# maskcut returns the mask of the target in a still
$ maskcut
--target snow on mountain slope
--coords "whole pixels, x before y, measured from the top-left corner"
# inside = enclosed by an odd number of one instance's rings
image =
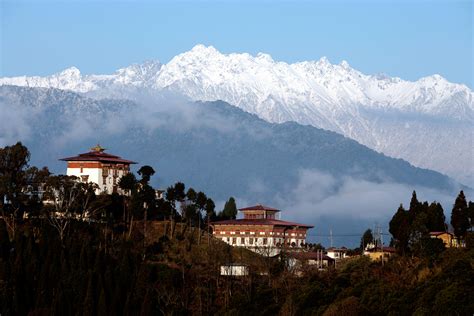
[[[308,61],[291,64],[274,61],[269,55],[260,53],[256,56],[245,54],[222,54],[214,48],[197,45],[192,50],[176,56],[166,64],[150,62],[121,69],[111,75],[83,75],[75,68],[70,68],[60,73],[47,77],[32,77],[0,78],[0,84],[6,84],[35,87],[51,87],[85,93],[97,97],[133,97],[133,92],[142,89],[157,91],[171,91],[195,100],[213,101],[222,100],[255,114],[270,122],[294,121],[338,132],[389,156],[406,159],[414,165],[440,171],[470,185],[474,184],[474,103],[473,92],[464,85],[451,83],[438,75],[429,76],[413,82],[381,75],[366,75],[352,68],[344,61],[334,66],[324,57],[317,61]]]

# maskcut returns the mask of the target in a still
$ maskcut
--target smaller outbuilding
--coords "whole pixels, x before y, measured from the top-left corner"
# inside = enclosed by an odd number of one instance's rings
[[[459,243],[455,236],[452,233],[448,232],[430,232],[430,237],[432,238],[441,239],[446,247],[449,248],[455,247],[453,248],[464,247],[463,243]]]
[[[386,262],[392,256],[396,253],[396,249],[392,247],[374,247],[376,248],[369,249],[364,251],[364,255],[368,256],[372,261],[381,261]]]
[[[345,247],[338,248],[332,247],[331,247],[327,249],[327,256],[335,260],[338,260],[346,258],[347,256],[348,249]]]

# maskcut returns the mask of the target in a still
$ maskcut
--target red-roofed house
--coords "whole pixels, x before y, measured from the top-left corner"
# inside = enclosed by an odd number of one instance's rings
[[[457,248],[459,247],[463,247],[464,245],[463,243],[459,243],[455,236],[451,233],[447,232],[441,232],[430,232],[430,237],[433,238],[441,239],[446,247],[449,248],[453,247]]]
[[[214,237],[220,239],[233,246],[245,247],[253,251],[271,256],[278,254],[282,248],[286,247],[294,249],[301,248],[306,242],[307,230],[314,226],[276,219],[276,215],[280,210],[259,204],[255,206],[239,209],[243,214],[244,218],[240,219],[220,221],[212,223]]]
[[[132,161],[124,159],[118,156],[112,155],[104,152],[106,148],[102,148],[100,145],[93,147],[90,152],[84,153],[77,156],[59,159],[68,163],[67,170],[67,176],[76,176],[83,182],[89,182],[96,183],[99,187],[98,193],[104,192],[108,194],[120,191],[118,187],[119,179],[130,171],[130,165],[137,163]]]

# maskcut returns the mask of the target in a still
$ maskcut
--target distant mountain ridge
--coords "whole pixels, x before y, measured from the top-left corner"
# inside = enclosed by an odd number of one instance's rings
[[[469,185],[474,183],[474,93],[464,85],[450,83],[438,75],[423,78],[415,82],[411,82],[382,75],[366,75],[350,67],[346,61],[334,66],[326,59],[289,64],[275,61],[267,54],[252,56],[248,54],[222,54],[214,48],[198,45],[191,50],[176,56],[167,65],[152,61],[123,68],[111,75],[81,75],[79,70],[74,67],[48,77],[30,77],[0,78],[0,85],[13,85],[34,87],[50,87],[78,92],[97,98],[134,98],[134,94],[144,91],[170,91],[196,101],[209,101],[222,100],[270,122],[279,122],[293,121],[341,133],[375,150],[396,158],[402,158],[418,166],[443,172]]]
[[[55,160],[65,155],[77,154],[99,140],[117,154],[139,162],[156,166],[163,182],[168,183],[182,179],[203,187],[222,198],[229,194],[248,195],[248,179],[259,178],[273,185],[272,190],[281,193],[301,169],[317,169],[339,177],[352,176],[377,182],[389,181],[446,190],[452,190],[454,184],[450,179],[434,171],[417,168],[402,160],[387,157],[336,133],[291,122],[276,124],[270,123],[221,101],[178,104],[165,107],[158,111],[156,105],[150,108],[125,100],[97,100],[81,96],[75,93],[54,89],[25,88],[12,86],[1,86],[0,91],[0,103],[4,112],[8,110],[27,113],[21,117],[22,122],[18,123],[11,119],[11,123],[17,126],[23,124],[34,132],[24,135],[11,135],[10,143],[17,139],[30,145],[35,163],[50,165],[57,172],[64,171],[63,163]]]

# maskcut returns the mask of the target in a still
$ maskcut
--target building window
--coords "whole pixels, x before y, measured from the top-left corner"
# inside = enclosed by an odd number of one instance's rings
[[[253,238],[249,238],[249,244],[252,245],[253,245]]]
[[[241,244],[245,244],[245,238],[241,237],[241,241],[240,239]]]
[[[236,238],[234,238],[236,237],[232,238],[232,244],[236,244]]]
[[[266,245],[267,243],[267,238],[263,238],[263,245]]]

